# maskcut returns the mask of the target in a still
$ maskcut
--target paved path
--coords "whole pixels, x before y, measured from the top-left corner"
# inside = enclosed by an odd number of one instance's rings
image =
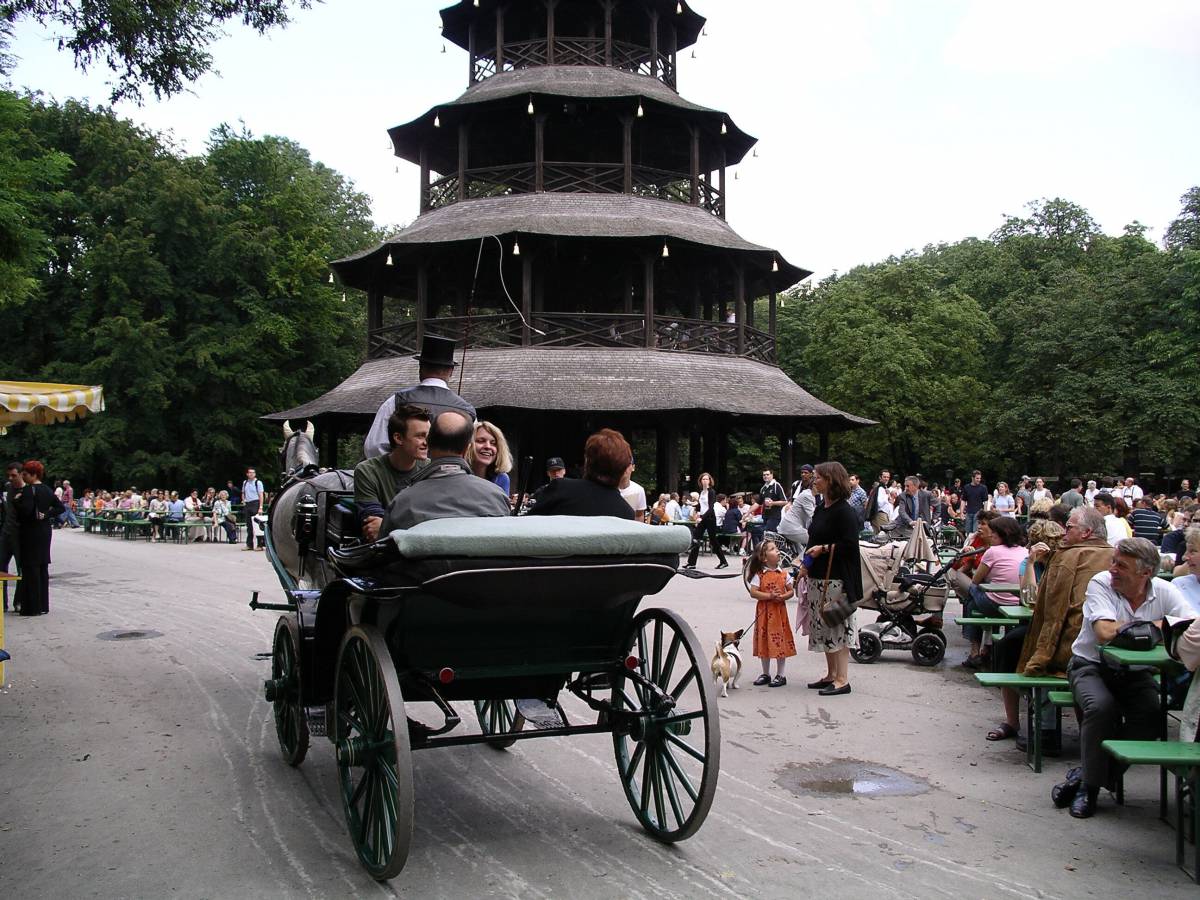
[[[1195,888],[1173,865],[1173,832],[1157,821],[1157,776],[1146,771],[1130,775],[1125,809],[1106,798],[1096,819],[1079,824],[1051,806],[1047,794],[1068,763],[1054,760],[1036,777],[1009,744],[987,744],[982,734],[999,716],[999,697],[979,687],[957,664],[964,652],[961,638],[954,637],[947,664],[920,670],[903,654],[888,652],[873,666],[852,666],[853,695],[823,700],[802,686],[824,666],[806,652],[792,662],[786,689],[743,687],[721,703],[724,744],[719,794],[700,834],[674,848],[654,843],[639,829],[618,784],[610,741],[601,736],[523,742],[504,753],[484,747],[441,749],[415,755],[416,831],[408,867],[388,885],[377,885],[361,872],[343,824],[331,746],[316,737],[304,766],[292,770],[280,759],[268,704],[260,696],[275,615],[246,608],[252,588],[277,601],[279,589],[263,555],[224,545],[148,545],[71,532],[56,532],[50,617],[7,617],[8,684],[0,699],[0,884],[15,897],[332,897],[400,894],[417,897],[793,897],[813,892],[827,898],[885,895],[901,898],[1195,896]],[[654,601],[686,615],[709,648],[719,630],[748,623],[753,606],[736,582],[677,579]],[[790,789],[811,767],[840,760],[893,768],[925,791],[913,796],[813,794]],[[111,641],[96,636],[118,629],[160,632],[159,638]]]

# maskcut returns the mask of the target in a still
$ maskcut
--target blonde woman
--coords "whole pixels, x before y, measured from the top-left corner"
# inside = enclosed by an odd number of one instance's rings
[[[506,440],[502,431],[494,424],[480,420],[476,425],[472,442],[467,449],[466,460],[475,475],[493,482],[502,488],[507,496],[511,493],[509,473],[512,469],[512,457]]]

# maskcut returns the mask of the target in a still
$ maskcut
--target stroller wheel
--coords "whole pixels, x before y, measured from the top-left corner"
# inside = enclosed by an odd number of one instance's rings
[[[866,631],[860,631],[858,636],[859,648],[851,648],[851,655],[856,662],[869,664],[874,662],[882,655],[883,647],[880,638],[872,632]]]
[[[914,661],[917,665],[928,667],[936,665],[943,660],[946,648],[945,639],[936,632],[925,632],[918,635],[914,640],[911,650]]]

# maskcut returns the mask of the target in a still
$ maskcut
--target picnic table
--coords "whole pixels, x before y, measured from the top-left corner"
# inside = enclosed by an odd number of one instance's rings
[[[1046,700],[1047,691],[1060,690],[1068,685],[1067,679],[1048,676],[1028,676],[1015,673],[981,673],[974,675],[981,685],[1030,691],[1030,701],[1027,708],[1026,732],[1028,736],[1026,745],[1027,763],[1036,774],[1042,772],[1042,740],[1041,713]]]
[[[1001,615],[1010,619],[1019,624],[1029,622],[1033,616],[1033,610],[1027,607],[1018,605],[1014,606],[1001,606],[1000,611]]]
[[[1149,650],[1141,651],[1122,649],[1104,646],[1099,649],[1105,661],[1124,669],[1149,668],[1157,670],[1159,674],[1160,706],[1161,717],[1159,738],[1163,741],[1168,741],[1169,710],[1168,705],[1170,675],[1176,674],[1184,668],[1180,662],[1170,657],[1165,648],[1161,644]],[[1160,818],[1166,819],[1167,801],[1167,768],[1163,766],[1160,770]]]

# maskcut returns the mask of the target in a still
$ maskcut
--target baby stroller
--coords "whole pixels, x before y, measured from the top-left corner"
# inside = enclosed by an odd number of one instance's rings
[[[878,659],[885,649],[908,650],[919,666],[934,666],[943,659],[947,643],[942,627],[942,615],[949,591],[945,575],[953,561],[939,568],[938,559],[925,529],[918,528],[907,542],[896,541],[884,543],[859,542],[864,597],[858,609],[878,611],[878,619],[858,630],[858,647],[850,649],[853,657],[859,663],[871,663]]]

